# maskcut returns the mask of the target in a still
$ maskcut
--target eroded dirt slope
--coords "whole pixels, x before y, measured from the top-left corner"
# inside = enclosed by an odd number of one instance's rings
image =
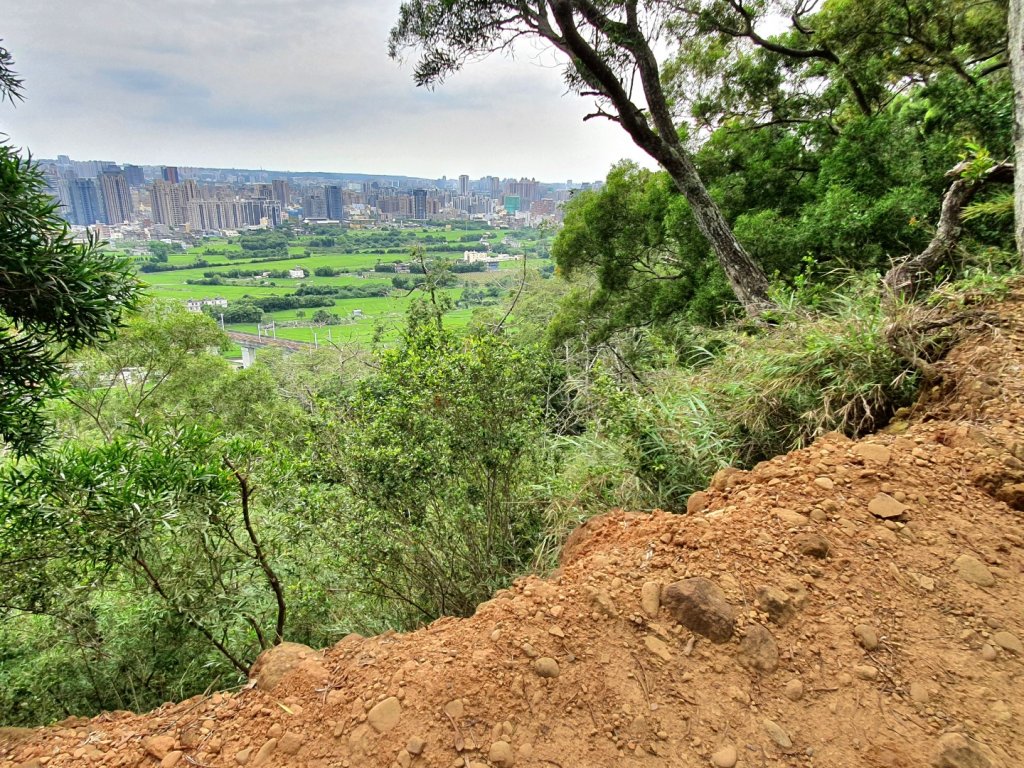
[[[166,706],[146,715],[116,713],[37,730],[0,733],[0,766],[308,766],[555,767],[586,766],[941,766],[955,768],[1024,766],[1024,596],[1024,528],[1019,510],[1024,508],[1024,298],[1018,295],[996,308],[1003,320],[957,349],[943,365],[945,384],[908,424],[855,443],[835,434],[747,473],[724,471],[709,490],[692,498],[690,516],[609,514],[574,533],[555,578],[525,578],[484,605],[468,620],[443,619],[413,634],[347,639],[320,654],[284,647],[260,669],[261,687]]]

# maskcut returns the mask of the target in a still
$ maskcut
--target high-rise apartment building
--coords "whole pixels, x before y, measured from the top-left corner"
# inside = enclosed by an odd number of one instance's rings
[[[273,199],[279,202],[282,209],[286,208],[291,204],[290,195],[290,190],[288,181],[283,179],[276,179],[272,181]]]
[[[413,218],[419,220],[425,220],[427,217],[427,199],[428,193],[426,189],[415,189],[413,192]]]
[[[153,182],[150,192],[150,197],[152,216],[155,223],[171,226],[183,226],[187,221],[187,207],[183,193],[183,185],[158,180]]]
[[[132,187],[142,187],[145,183],[144,173],[142,168],[138,166],[129,164],[123,164],[123,171],[128,185]]]
[[[331,220],[339,221],[343,221],[345,216],[344,211],[344,200],[341,187],[336,185],[328,185],[324,187],[324,194],[327,218]]]
[[[469,195],[469,176],[465,174],[461,174],[459,178],[459,195],[464,197]]]
[[[124,173],[120,171],[106,171],[100,174],[99,179],[106,212],[106,224],[120,224],[134,220],[134,208],[129,187]]]
[[[177,167],[164,167],[162,171],[163,180],[172,183],[179,183],[180,181],[179,171]]]
[[[303,214],[306,219],[315,220],[325,220],[329,218],[327,212],[327,203],[323,189],[312,190],[303,198]]]
[[[65,215],[70,223],[83,226],[87,226],[106,221],[106,216],[101,202],[102,198],[93,179],[76,178],[68,181],[69,203],[69,209],[65,211]]]

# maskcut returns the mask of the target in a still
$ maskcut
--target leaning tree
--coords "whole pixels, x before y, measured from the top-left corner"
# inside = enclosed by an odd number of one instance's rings
[[[603,117],[618,123],[638,145],[667,171],[691,207],[696,223],[712,247],[738,301],[749,315],[757,315],[770,306],[767,275],[743,248],[702,181],[692,157],[682,141],[674,119],[672,103],[662,83],[662,69],[654,49],[670,35],[672,16],[679,3],[665,0],[410,0],[402,4],[399,18],[390,35],[389,52],[394,59],[411,50],[417,54],[414,77],[418,86],[435,86],[470,61],[493,52],[510,49],[519,39],[534,38],[553,46],[567,58],[566,79],[573,92],[597,99],[597,109],[589,117]]]
[[[1015,145],[1016,161],[1015,184],[1015,230],[1019,255],[1024,259],[1024,0],[1010,0],[1009,9],[1009,36],[1010,56],[1015,98]]]

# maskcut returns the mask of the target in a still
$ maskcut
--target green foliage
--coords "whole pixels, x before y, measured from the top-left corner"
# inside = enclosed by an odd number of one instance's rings
[[[616,328],[635,327],[685,314],[694,321],[710,321],[730,292],[707,245],[696,228],[685,199],[675,190],[667,175],[644,170],[630,163],[623,163],[612,169],[602,191],[578,193],[565,207],[565,225],[554,242],[552,253],[559,273],[568,280],[581,273],[595,273],[598,287],[588,298],[581,314],[594,318],[594,332],[601,336]],[[574,323],[564,323],[572,334]],[[563,340],[553,335],[554,344]]]
[[[916,391],[916,371],[908,358],[889,343],[887,332],[890,321],[881,307],[879,292],[858,279],[839,291],[815,295],[817,306],[810,310],[795,298],[779,294],[774,326],[757,330],[732,329],[705,333],[703,340],[691,340],[682,366],[661,368],[642,387],[611,386],[615,378],[597,377],[584,395],[592,403],[586,432],[562,438],[559,449],[564,457],[560,472],[549,481],[552,498],[549,526],[612,506],[682,511],[691,492],[705,487],[715,470],[727,466],[745,467],[802,446],[830,430],[857,436],[883,425],[897,408],[908,403]],[[932,341],[920,338],[917,343],[928,346]]]
[[[63,354],[109,340],[120,325],[123,313],[135,306],[140,291],[129,260],[105,250],[93,239],[84,244],[75,242],[54,201],[46,191],[42,173],[31,160],[21,157],[10,145],[0,143],[0,372],[0,438],[22,454],[39,447],[47,428],[41,413],[45,401],[57,395],[63,387]]]
[[[76,243],[53,198],[47,193],[44,176],[38,166],[5,142],[0,142],[0,440],[22,455],[39,447],[48,429],[41,413],[45,401],[57,395],[63,387],[61,358],[65,353],[109,340],[121,322],[122,314],[135,306],[140,290],[128,260],[102,249],[96,240]],[[21,99],[21,80],[14,74],[11,53],[0,46],[0,101]]]
[[[531,351],[518,349],[503,337],[485,332],[461,338],[442,328],[430,304],[423,303],[410,313],[409,325],[398,348],[382,352],[377,372],[363,382],[349,401],[342,422],[325,428],[316,464],[350,489],[353,504],[343,519],[360,587],[382,602],[401,605],[409,621],[429,620],[445,614],[467,615],[496,588],[506,583],[529,559],[537,533],[539,509],[527,494],[527,484],[540,468],[541,404],[538,399],[543,368]],[[337,431],[336,444],[327,443]]]

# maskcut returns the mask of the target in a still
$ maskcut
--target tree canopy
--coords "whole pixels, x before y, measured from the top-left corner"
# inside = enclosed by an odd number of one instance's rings
[[[394,58],[411,48],[419,53],[413,76],[418,85],[434,86],[476,57],[512,46],[520,37],[542,39],[566,56],[565,78],[572,91],[597,100],[596,110],[588,118],[606,118],[619,124],[639,147],[659,163],[689,202],[695,222],[711,246],[737,300],[749,314],[758,314],[770,305],[767,276],[738,242],[714,199],[709,195],[678,129],[675,108],[663,85],[663,70],[654,49],[665,39],[679,4],[670,0],[627,0],[609,3],[592,0],[541,0],[532,3],[519,0],[473,0],[455,3],[448,0],[411,0],[403,4],[390,38],[390,53]]]
[[[33,161],[6,142],[0,144],[0,373],[0,438],[22,454],[38,445],[45,433],[42,404],[62,389],[62,358],[65,353],[111,338],[124,313],[134,307],[140,290],[129,260],[104,250],[94,238],[78,243],[60,216],[57,203],[47,191],[43,173]],[[19,99],[22,84],[12,71],[10,52],[0,47],[0,101]]]

